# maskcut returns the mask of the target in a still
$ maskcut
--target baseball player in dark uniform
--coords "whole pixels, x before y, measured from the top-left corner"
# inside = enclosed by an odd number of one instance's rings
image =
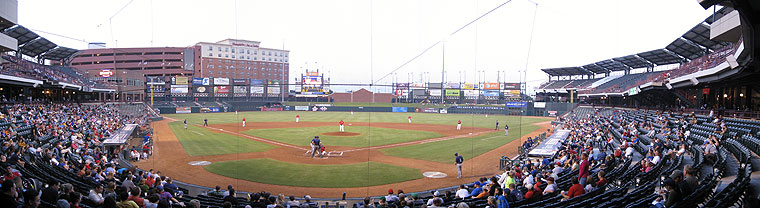
[[[208,126],[207,121],[208,121],[207,118],[204,118],[204,126]]]
[[[313,158],[315,154],[316,153],[320,151],[321,147],[321,142],[319,138],[319,136],[315,136],[312,140],[310,144],[311,148],[312,148],[312,152],[311,157]]]
[[[463,156],[459,155],[457,154],[459,153],[455,153],[455,163],[457,170],[458,174],[457,178],[462,178],[462,170]]]

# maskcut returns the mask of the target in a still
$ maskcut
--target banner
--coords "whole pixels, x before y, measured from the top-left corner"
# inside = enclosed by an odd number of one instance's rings
[[[180,76],[174,76],[176,77],[171,77],[171,83],[177,85],[188,85],[188,77]]]
[[[534,108],[545,108],[546,104],[546,102],[534,102]]]
[[[474,83],[465,83],[463,88],[466,89],[470,90],[474,89],[478,89],[478,85]]]
[[[628,92],[628,96],[632,96],[638,94],[640,91],[639,87],[634,87],[630,89],[626,92]]]
[[[207,86],[210,85],[210,79],[208,78],[193,78],[193,82],[192,85],[200,86],[201,85]]]
[[[521,87],[520,83],[503,83],[503,89],[506,90],[520,90],[521,88]]]
[[[424,83],[411,83],[410,87],[419,88],[423,88],[425,87]]]
[[[413,89],[412,93],[413,93],[414,96],[423,96],[427,95],[427,91],[423,89]]]
[[[261,111],[282,111],[282,108],[261,108]]]
[[[445,92],[445,96],[456,96],[456,97],[460,96],[460,90],[458,89],[446,89]]]
[[[243,93],[243,94],[248,92],[248,87],[246,86],[234,86],[233,88],[233,92],[236,93]]]
[[[443,108],[441,109],[440,109],[439,113],[442,114],[447,114],[447,109]]]
[[[416,107],[415,112],[434,113],[439,113],[439,109],[437,108],[417,108]]]
[[[402,96],[406,94],[402,89],[399,88],[395,90],[394,95],[397,96]]]
[[[443,83],[428,83],[428,88],[441,89],[443,87]]]
[[[462,91],[464,95],[464,96],[469,97],[475,97],[479,96],[478,91],[476,90],[462,90]]]
[[[202,86],[198,86],[197,88],[196,86],[194,92],[203,93],[207,93],[209,91],[207,87]]]
[[[262,86],[251,86],[251,93],[255,93],[262,94],[264,93],[264,87]]]
[[[309,106],[295,106],[295,110],[298,111],[307,111],[309,110]]]
[[[162,93],[166,90],[164,85],[153,85],[152,89],[154,93]],[[146,93],[150,93],[151,92],[151,88],[150,85],[145,85],[147,86],[146,91]]]
[[[278,94],[280,93],[280,89],[279,86],[272,86],[270,85],[267,89],[267,93],[272,94]]]
[[[392,107],[392,112],[408,112],[408,108],[406,107]]]
[[[396,87],[399,88],[407,88],[409,87],[409,83],[396,83]]]
[[[213,78],[213,84],[216,85],[229,85],[229,79],[227,78]]]
[[[251,79],[250,82],[251,85],[264,85],[266,83],[265,80],[263,80]]]
[[[218,93],[224,94],[225,93],[229,93],[229,87],[227,86],[215,86],[214,88],[214,92],[215,94]]]
[[[459,89],[460,87],[460,83],[446,83],[445,88],[454,89]]]
[[[498,90],[499,88],[499,83],[484,83],[484,88],[482,89],[493,89]]]
[[[233,85],[246,85],[248,84],[248,80],[246,79],[233,79]]]
[[[188,86],[186,85],[171,85],[171,93],[188,93]]]
[[[176,113],[178,114],[182,114],[191,113],[191,107],[176,107]]]
[[[505,91],[505,96],[519,96],[520,94],[520,90],[507,90],[509,91]]]
[[[508,107],[526,107],[527,103],[525,102],[506,102],[505,106]]]
[[[442,93],[440,89],[432,89],[429,91],[431,96],[441,96]]]
[[[498,97],[500,93],[499,92],[498,90],[485,90],[487,91],[483,91],[483,95],[485,96],[492,97]]]
[[[704,95],[708,95],[710,92],[710,88],[703,88],[702,91],[703,96]]]

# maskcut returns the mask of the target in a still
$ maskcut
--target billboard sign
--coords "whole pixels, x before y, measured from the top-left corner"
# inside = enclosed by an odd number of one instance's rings
[[[474,89],[478,89],[478,84],[472,83],[465,83],[463,88],[466,89],[470,90]]]
[[[503,83],[503,89],[506,90],[520,90],[521,88],[521,87],[520,83]]]
[[[229,79],[227,78],[213,78],[213,84],[216,85],[229,85]]]
[[[262,94],[264,93],[265,89],[263,86],[251,86],[251,93],[255,93]]]
[[[445,92],[445,96],[458,96],[456,97],[460,96],[460,90],[458,89],[446,89]]]
[[[270,94],[279,94],[280,92],[280,88],[276,86],[271,86],[271,85],[267,88],[267,92]]]
[[[101,69],[101,72],[100,70],[99,75],[103,78],[108,78],[112,76],[113,76],[114,72],[109,69]]]
[[[409,83],[396,83],[396,87],[399,88],[407,88],[409,87]]]
[[[176,107],[176,109],[175,109],[177,114],[186,114],[191,113],[191,108],[189,107]]]
[[[199,86],[195,88],[195,92],[202,93],[206,93],[210,90],[206,89],[208,88],[203,86]]]
[[[171,93],[188,93],[188,86],[186,85],[171,85]]]
[[[526,107],[527,105],[527,103],[525,102],[506,102],[505,106],[508,107]]]
[[[227,86],[215,86],[214,89],[214,93],[219,93],[223,94],[225,93],[229,93],[229,87]]]
[[[267,82],[265,80],[251,79],[250,82],[251,85],[263,85]]]
[[[460,87],[460,83],[446,83],[445,88],[452,89],[459,89]]]
[[[193,78],[192,86],[193,85],[199,86],[202,85],[206,86],[210,85],[210,79],[208,78],[201,78],[195,77],[197,78]]]
[[[498,97],[499,95],[499,91],[497,90],[485,90],[487,91],[483,91],[483,95],[485,96],[492,97]]]
[[[234,86],[233,88],[233,92],[236,93],[247,93],[248,90],[247,86]]]
[[[479,96],[477,90],[462,90],[462,91],[464,95],[465,96],[470,97],[474,97]]]
[[[431,96],[441,96],[442,93],[440,89],[432,89],[429,91]]]
[[[233,85],[247,85],[248,83],[248,79],[233,79]]]
[[[499,83],[485,83],[482,85],[484,85],[483,89],[489,89],[498,90],[499,88]]]
[[[412,83],[411,82],[410,87],[417,88],[423,88],[425,87],[424,83]]]
[[[174,76],[176,77],[171,77],[171,83],[175,85],[188,85],[188,77],[180,76]]]

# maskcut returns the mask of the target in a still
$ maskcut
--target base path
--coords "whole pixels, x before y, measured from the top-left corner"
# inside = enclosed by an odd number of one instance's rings
[[[325,159],[317,159],[303,156],[305,147],[285,145],[264,152],[203,156],[189,156],[185,151],[168,125],[173,119],[166,119],[151,123],[154,129],[154,153],[150,159],[132,163],[142,169],[153,169],[160,170],[165,175],[183,182],[209,187],[229,185],[233,185],[236,189],[251,192],[265,191],[299,196],[308,195],[319,198],[340,198],[343,192],[347,192],[347,197],[382,196],[386,194],[388,189],[402,189],[408,192],[415,192],[453,186],[474,181],[481,177],[487,177],[500,173],[498,166],[498,158],[504,155],[510,156],[517,155],[517,148],[520,144],[520,140],[515,140],[507,144],[465,161],[464,166],[464,179],[456,179],[455,165],[415,159],[396,157],[384,155],[374,147],[368,148],[338,147],[329,147],[328,151],[334,151],[339,149],[350,151],[342,156]],[[349,188],[324,188],[300,187],[266,184],[231,178],[206,171],[202,166],[194,166],[187,163],[194,161],[207,161],[214,162],[250,159],[254,158],[269,158],[285,162],[311,164],[347,164],[372,161],[419,169],[420,173],[433,171],[442,172],[450,176],[443,178],[424,178],[392,184],[365,187]],[[444,126],[454,130],[435,131],[443,125],[412,124],[398,124],[384,126],[372,122],[371,127],[393,128],[397,125],[398,129],[427,130],[440,133],[446,137],[411,142],[400,146],[431,142],[437,139],[448,138],[450,139],[476,135],[462,135],[475,131],[473,129],[457,131],[449,126]],[[275,126],[288,126],[279,128],[292,128],[293,126],[280,123],[248,123],[245,129],[264,128],[278,128]],[[233,129],[237,131],[220,131],[226,133],[245,135],[237,132],[244,130],[237,125],[231,124],[213,125],[209,129]],[[550,122],[534,123],[540,127],[537,131],[528,133],[522,137],[532,137],[542,133],[551,126]],[[327,123],[319,123],[303,122],[296,125],[313,126],[323,126]],[[487,131],[477,131],[478,134],[493,132],[492,128]],[[353,123],[353,125],[362,125],[362,123]],[[425,126],[431,128],[416,128]],[[333,122],[329,126],[335,126]]]

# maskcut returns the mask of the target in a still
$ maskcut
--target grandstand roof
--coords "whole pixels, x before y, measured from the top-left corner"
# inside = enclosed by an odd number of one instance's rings
[[[609,60],[605,60],[598,62],[595,63],[595,64],[609,71],[622,71],[630,69],[629,67],[622,64],[622,63],[611,60],[607,59]]]
[[[700,45],[700,46],[708,48],[712,50],[716,50],[728,45],[727,43],[714,41],[710,39],[710,30],[709,25],[701,23],[685,33],[682,37],[683,38],[693,42]]]
[[[594,74],[585,69],[581,67],[564,67],[562,68],[558,68],[542,69],[544,72],[552,76],[564,76],[583,75],[590,75]]]
[[[635,55],[630,55],[622,57],[614,58],[613,59],[614,61],[619,62],[631,68],[643,68],[652,67],[652,64],[646,61]]]
[[[592,64],[581,66],[585,69],[593,73],[598,74],[610,72],[608,70],[604,68],[592,63]]]
[[[22,46],[21,47],[21,53],[30,56],[35,57],[47,51],[56,47],[57,45],[48,40],[44,38],[40,37],[27,43]]]
[[[62,60],[71,56],[79,52],[80,51],[75,49],[59,46],[58,46],[42,55],[43,58],[51,60]]]
[[[26,43],[39,37],[41,37],[39,35],[20,25],[17,25],[4,31],[3,33],[15,39],[17,39],[19,45],[25,44]]]
[[[705,54],[705,49],[699,45],[692,42],[686,39],[678,38],[668,45],[666,49],[681,56],[691,60],[698,58]]]
[[[644,52],[637,54],[636,55],[648,61],[657,65],[665,65],[670,64],[679,63],[683,60],[678,56],[664,49],[657,49],[650,51]]]

